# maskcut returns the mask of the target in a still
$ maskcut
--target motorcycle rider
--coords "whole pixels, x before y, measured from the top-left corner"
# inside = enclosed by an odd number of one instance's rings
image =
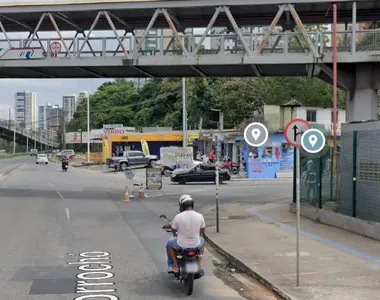
[[[179,270],[176,252],[181,249],[192,248],[200,248],[200,255],[198,259],[199,269],[199,273],[197,277],[199,278],[204,275],[204,271],[201,267],[200,261],[204,251],[204,239],[202,236],[205,231],[205,221],[203,216],[194,210],[194,201],[190,195],[184,194],[179,199],[179,207],[180,213],[175,216],[171,223],[162,227],[165,229],[170,229],[178,236],[169,239],[166,245],[167,256],[169,269],[168,270],[169,273],[178,273]]]
[[[63,170],[65,166],[69,164],[69,160],[67,156],[64,156],[62,160],[62,165],[61,166]]]

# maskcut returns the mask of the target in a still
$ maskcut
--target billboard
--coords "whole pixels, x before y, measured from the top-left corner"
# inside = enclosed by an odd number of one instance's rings
[[[160,148],[160,153],[161,163],[163,166],[167,166],[180,165],[181,168],[188,168],[192,166],[193,164],[193,147],[164,147]]]

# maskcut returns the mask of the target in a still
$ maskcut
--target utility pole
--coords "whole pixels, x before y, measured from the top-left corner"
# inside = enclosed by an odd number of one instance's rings
[[[87,100],[87,161],[90,162],[90,97],[88,97]]]
[[[182,97],[183,115],[183,125],[182,123],[183,129],[183,147],[187,147],[188,140],[187,139],[187,115],[186,96],[186,79],[184,78],[182,78]]]
[[[62,147],[63,149],[61,150],[65,150],[66,148],[66,112],[64,106],[63,108],[63,116],[62,120],[63,118],[62,132],[63,130],[62,135]]]
[[[15,110],[13,118],[13,130],[14,132],[13,137],[13,154],[17,153],[16,152],[16,110]]]

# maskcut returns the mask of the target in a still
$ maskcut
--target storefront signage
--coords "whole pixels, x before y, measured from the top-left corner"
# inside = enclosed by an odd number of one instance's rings
[[[160,152],[161,162],[163,166],[168,166],[181,165],[179,166],[184,167],[188,168],[192,166],[193,162],[193,147],[162,147],[161,149],[160,147]]]
[[[103,124],[103,129],[112,129],[119,128],[123,128],[123,124]]]

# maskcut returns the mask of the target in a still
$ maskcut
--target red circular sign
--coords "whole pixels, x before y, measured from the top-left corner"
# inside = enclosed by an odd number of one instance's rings
[[[56,54],[60,53],[62,49],[62,47],[61,43],[57,41],[52,41],[50,45],[50,49],[51,53]]]
[[[310,123],[303,119],[292,119],[286,126],[284,130],[284,134],[285,138],[290,145],[297,148],[302,146],[300,141],[301,139],[302,133],[301,135],[298,142],[297,143],[297,138],[294,134],[292,137],[292,133],[298,129],[306,131],[307,129],[311,129],[312,127]],[[297,129],[293,129],[294,126],[297,126]],[[297,135],[299,134],[298,132]]]

